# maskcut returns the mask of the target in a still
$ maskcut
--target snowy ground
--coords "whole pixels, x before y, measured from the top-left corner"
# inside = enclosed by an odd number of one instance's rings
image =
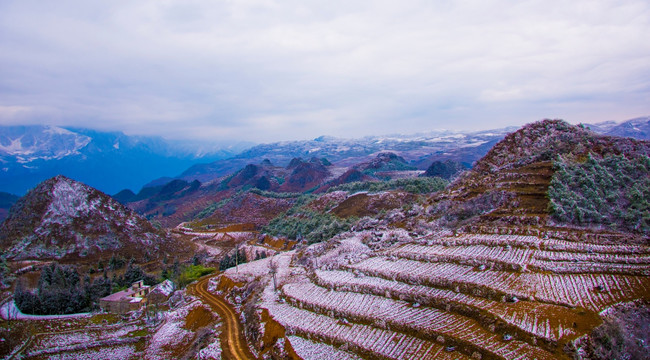
[[[8,320],[11,315],[11,320],[42,320],[63,319],[67,318],[88,317],[92,315],[92,313],[82,313],[62,315],[35,315],[25,314],[21,312],[15,305],[14,301],[9,301],[4,304],[0,309],[0,315],[3,319]]]

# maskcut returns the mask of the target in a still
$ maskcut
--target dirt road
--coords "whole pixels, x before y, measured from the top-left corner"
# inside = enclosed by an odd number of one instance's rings
[[[243,336],[243,329],[235,312],[229,304],[219,297],[211,293],[207,289],[208,283],[211,277],[207,277],[192,285],[195,292],[203,302],[211,306],[219,315],[223,319],[224,327],[221,338],[224,358],[229,359],[241,360],[256,359],[251,352]]]

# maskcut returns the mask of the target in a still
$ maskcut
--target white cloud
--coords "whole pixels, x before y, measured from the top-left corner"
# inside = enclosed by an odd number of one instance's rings
[[[98,127],[175,136],[223,136],[262,141],[325,135],[356,136],[371,132],[423,131],[442,127],[481,128],[522,123],[556,115],[575,122],[621,119],[650,113],[650,47],[645,36],[650,32],[650,5],[645,1],[478,1],[230,1],[117,1],[109,2],[63,1],[52,3],[7,0],[0,4],[0,106],[39,109],[29,121],[51,121],[65,124],[94,119]]]

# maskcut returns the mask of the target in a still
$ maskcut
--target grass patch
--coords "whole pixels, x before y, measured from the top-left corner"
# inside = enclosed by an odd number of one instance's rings
[[[184,268],[178,277],[177,281],[179,288],[183,288],[188,284],[199,279],[201,277],[212,273],[216,271],[216,268],[205,267],[201,265],[191,265]]]
[[[144,329],[140,329],[131,332],[127,334],[127,337],[141,337],[146,336],[148,335],[148,331]]]
[[[114,324],[120,321],[120,317],[118,315],[114,314],[107,313],[105,314],[99,314],[95,315],[90,318],[91,323],[96,325],[105,323],[108,324]]]

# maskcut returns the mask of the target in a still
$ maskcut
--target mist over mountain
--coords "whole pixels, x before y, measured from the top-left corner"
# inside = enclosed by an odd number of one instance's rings
[[[0,191],[18,194],[22,194],[43,180],[58,175],[64,175],[83,182],[108,193],[114,193],[125,188],[139,189],[142,185],[158,177],[176,175],[193,164],[231,157],[251,144],[238,142],[214,144],[184,141],[170,141],[159,137],[129,136],[119,132],[104,132],[87,129],[34,125],[36,126],[0,126]]]

